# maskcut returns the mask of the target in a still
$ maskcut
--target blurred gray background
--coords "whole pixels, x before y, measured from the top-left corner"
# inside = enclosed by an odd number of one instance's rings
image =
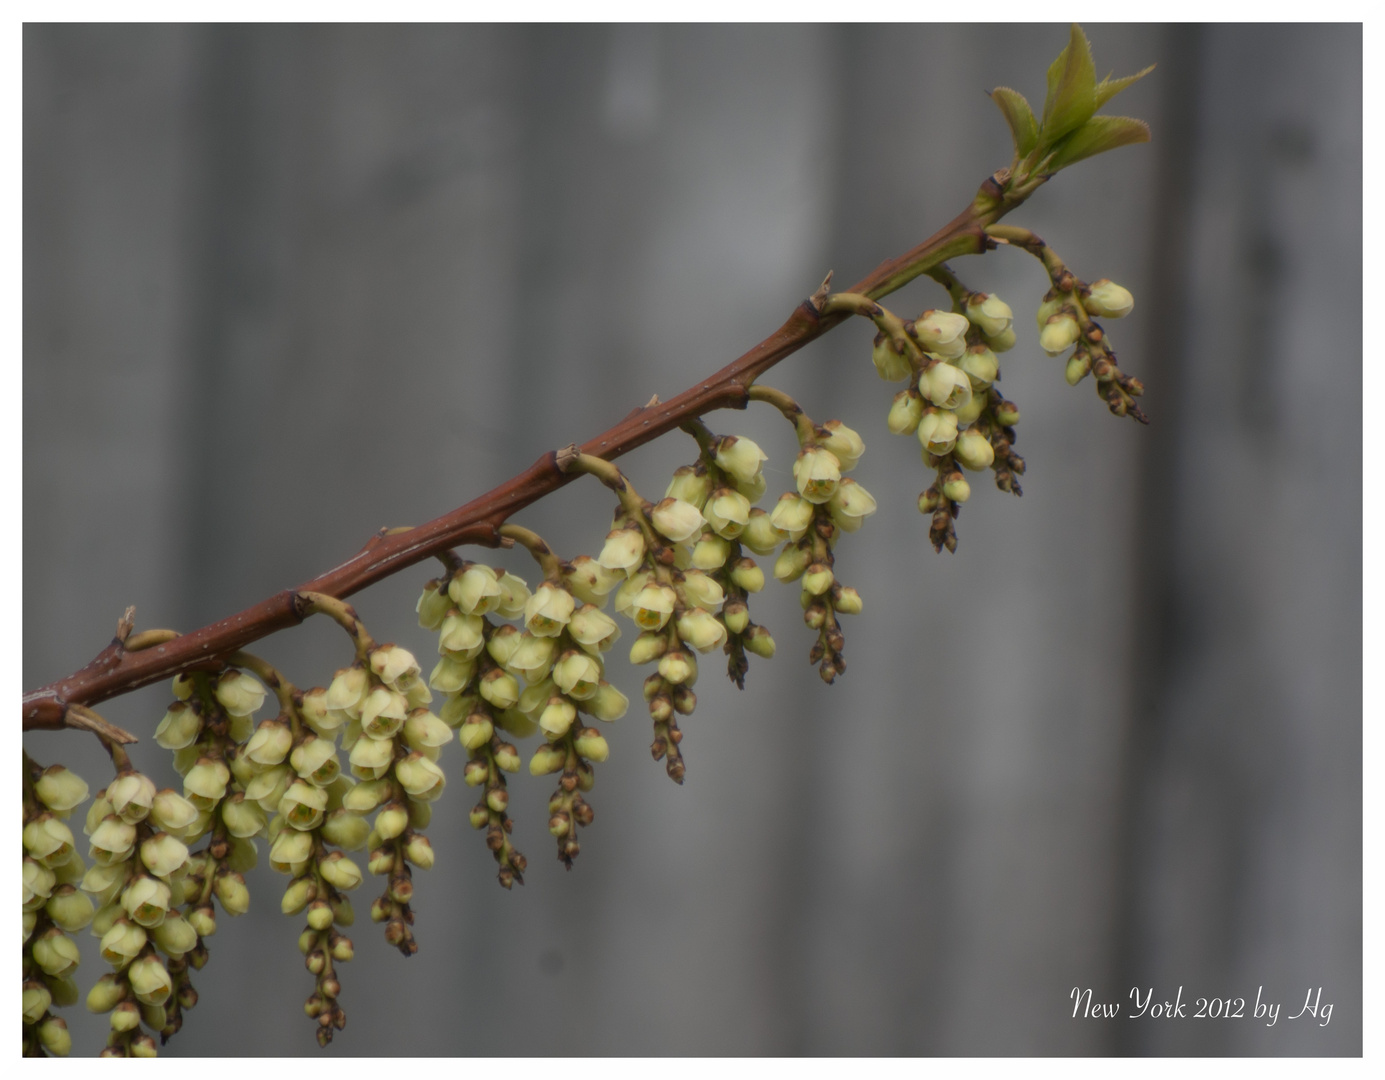
[[[771,587],[752,607],[780,644],[739,693],[706,661],[680,790],[648,759],[649,720],[638,706],[613,727],[576,870],[563,873],[544,827],[549,780],[518,776],[511,793],[529,884],[506,894],[476,833],[454,743],[449,791],[430,831],[439,866],[418,883],[418,956],[404,962],[365,918],[374,882],[358,893],[357,958],[342,974],[349,1025],[329,1054],[1357,1054],[1361,1053],[1361,436],[1355,417],[1360,384],[1361,32],[1359,26],[1092,26],[1099,75],[1160,66],[1112,107],[1150,120],[1155,138],[1064,172],[1011,219],[1039,231],[1087,281],[1110,276],[1135,292],[1135,314],[1110,328],[1124,368],[1146,380],[1151,428],[1117,420],[1038,349],[1031,315],[1046,285],[1037,263],[1005,251],[953,264],[969,286],[997,292],[1015,307],[1021,344],[1002,358],[1005,393],[1021,406],[1022,500],[977,481],[954,555],[934,555],[913,500],[927,482],[913,441],[889,437],[867,326],[845,325],[770,373],[815,416],[856,426],[870,447],[857,472],[881,510],[839,549],[838,575],[864,593],[867,611],[847,627],[848,674],[830,689],[809,669],[795,590]],[[845,285],[944,224],[1011,154],[1005,126],[983,90],[1011,84],[1042,104],[1044,69],[1066,40],[1065,26],[28,27],[24,31],[24,684],[30,688],[79,668],[108,641],[127,603],[143,627],[195,628],[336,565],[378,528],[428,520],[508,478],[548,449],[589,437],[656,393],[668,398],[774,330],[830,267]],[[277,900],[285,882],[263,866],[252,875],[253,913],[222,922],[175,1054],[318,1054],[299,1004],[312,988]],[[1072,1020],[1072,987],[1128,1005],[1128,995],[1265,997],[1297,1012],[1311,986],[1335,1005],[1332,1020]],[[611,507],[594,483],[577,483],[519,516],[568,556],[598,551]],[[354,599],[374,635],[432,655],[412,606],[434,563],[401,574]],[[334,626],[312,624],[259,646],[300,686],[325,683],[349,653]],[[771,453],[769,502],[790,483],[791,434],[769,411],[712,415],[713,430],[752,435]],[[622,462],[641,492],[656,495],[694,447],[676,434]],[[64,759],[99,787],[108,771],[90,739],[46,734],[25,739],[40,760]],[[150,736],[169,694],[153,687],[105,705],[110,719]],[[944,300],[936,285],[916,283],[887,303],[908,316]],[[106,1024],[71,1008],[76,1053],[96,1052]],[[167,784],[177,777],[148,737],[135,760]],[[613,677],[635,696],[639,681],[617,645]],[[83,989],[106,968],[84,935]],[[534,575],[517,554],[468,553]],[[1349,403],[1344,419],[1317,415],[1333,399]]]

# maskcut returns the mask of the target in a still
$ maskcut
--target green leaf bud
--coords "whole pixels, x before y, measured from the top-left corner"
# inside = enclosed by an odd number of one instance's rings
[[[978,431],[972,429],[959,434],[954,449],[954,457],[964,467],[973,471],[979,471],[989,467],[994,460],[994,450],[988,439]]]
[[[218,701],[230,716],[250,716],[261,707],[267,693],[266,689],[254,676],[229,668],[218,677],[214,693]]]
[[[34,786],[34,792],[38,799],[50,810],[61,815],[65,816],[88,797],[88,785],[75,773],[60,765],[53,765],[44,770]]]

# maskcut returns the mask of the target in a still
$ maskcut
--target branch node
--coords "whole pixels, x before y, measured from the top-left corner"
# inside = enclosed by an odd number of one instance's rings
[[[555,463],[560,472],[567,473],[571,471],[572,466],[582,454],[575,443],[572,443],[555,452]]]
[[[833,275],[833,271],[829,270],[822,282],[809,299],[809,303],[820,315],[823,308],[823,304],[828,294]]]
[[[132,744],[138,741],[134,735],[109,722],[92,710],[81,704],[71,704],[66,707],[64,718],[64,726],[71,728],[90,731],[108,743],[121,744]]]
[[[133,630],[136,607],[131,605],[126,608],[124,613],[117,623],[116,640],[123,645],[129,637]]]

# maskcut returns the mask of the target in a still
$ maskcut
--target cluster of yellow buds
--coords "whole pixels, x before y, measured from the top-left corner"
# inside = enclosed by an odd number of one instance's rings
[[[872,318],[879,327],[872,358],[880,376],[889,381],[909,380],[909,386],[894,397],[886,422],[891,433],[917,437],[924,462],[937,473],[935,481],[919,496],[919,511],[931,515],[930,538],[936,550],[956,551],[955,519],[972,492],[964,471],[993,470],[998,488],[1018,495],[1022,493],[1016,477],[1024,473],[1024,460],[1012,451],[1019,410],[1002,396],[994,385],[1000,378],[998,354],[1012,348],[1016,340],[1011,308],[995,294],[967,292],[945,269],[937,275],[953,292],[954,310],[928,310],[913,321],[903,321],[873,302],[852,296],[850,309]]]
[[[294,876],[281,904],[286,912],[307,910],[308,926],[299,942],[319,986],[305,1008],[319,1022],[318,1039],[325,1043],[343,1022],[332,962],[350,960],[353,945],[333,927],[352,925],[352,908],[344,893],[361,883],[360,869],[340,851],[327,851],[328,844],[347,850],[368,849],[368,870],[386,879],[386,888],[369,909],[372,921],[384,924],[384,939],[407,956],[418,951],[412,932],[413,868],[430,869],[434,862],[432,847],[423,832],[431,820],[431,805],[443,792],[447,778],[438,763],[441,748],[454,733],[428,707],[433,697],[411,652],[393,644],[376,645],[364,636],[358,639],[358,662],[336,672],[330,685],[301,695],[301,714],[307,730],[296,737],[281,783],[287,784],[279,809],[281,824],[271,846],[271,865]],[[334,743],[339,733],[355,784],[342,774]],[[371,825],[361,815],[376,813]]]
[[[22,1052],[26,1056],[67,1056],[72,1044],[66,1021],[52,1010],[75,1003],[80,995],[72,976],[80,960],[78,945],[70,936],[92,922],[94,905],[77,887],[86,870],[65,819],[88,797],[88,786],[80,777],[58,764],[43,770],[25,754],[24,763],[22,866],[24,947],[22,1000],[23,1014]]]
[[[201,967],[206,958],[199,928],[178,909],[197,887],[190,875],[189,852],[185,842],[199,826],[199,807],[171,789],[159,790],[150,778],[134,770],[122,752],[112,753],[117,765],[117,777],[95,798],[84,823],[94,864],[84,875],[81,886],[97,904],[91,932],[100,938],[100,952],[115,970],[101,978],[88,994],[87,1005],[93,1012],[110,1013],[110,1035],[102,1056],[155,1056],[154,1038],[142,1030],[144,1024],[165,1039],[178,1030],[181,1010],[195,1004],[197,995],[188,978],[188,967]]]
[[[1093,318],[1122,318],[1133,310],[1134,298],[1127,289],[1107,279],[1101,279],[1089,285],[1076,278],[1051,252],[1045,249],[1045,262],[1049,267],[1053,284],[1037,311],[1041,347],[1051,356],[1060,356],[1072,348],[1065,365],[1065,380],[1073,387],[1090,373],[1095,379],[1097,391],[1115,416],[1129,415],[1142,423],[1148,420],[1133,400],[1144,393],[1141,381],[1120,371],[1103,329]]]

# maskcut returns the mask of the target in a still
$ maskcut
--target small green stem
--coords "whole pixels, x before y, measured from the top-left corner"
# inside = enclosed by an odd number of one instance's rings
[[[321,593],[300,590],[295,595],[296,602],[302,615],[325,614],[339,624],[352,638],[355,645],[358,660],[364,663],[370,650],[375,644],[374,640],[361,623],[353,607],[334,597]]]
[[[302,735],[301,726],[295,694],[297,689],[274,667],[263,659],[245,651],[239,651],[228,657],[228,663],[233,666],[247,668],[274,691],[279,702],[281,712],[289,717],[295,741]]]
[[[540,567],[546,579],[553,582],[562,582],[561,560],[555,555],[549,545],[536,533],[522,526],[508,523],[501,526],[498,530],[500,536],[514,541],[529,551]]]
[[[751,401],[757,401],[769,404],[778,409],[794,427],[800,446],[805,447],[815,442],[817,435],[817,427],[793,398],[778,389],[763,385],[755,384],[748,388],[748,396]]]

